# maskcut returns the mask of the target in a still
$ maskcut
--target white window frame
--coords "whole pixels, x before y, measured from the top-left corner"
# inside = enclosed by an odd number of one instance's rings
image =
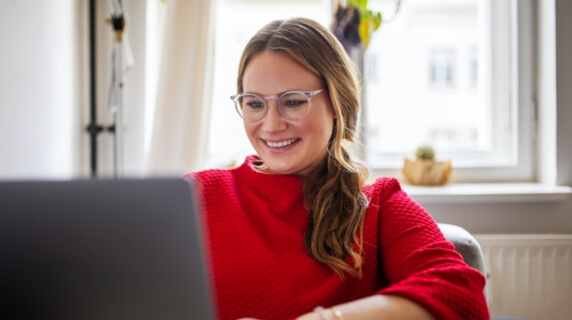
[[[506,17],[501,14],[492,15],[492,22],[489,32],[493,37],[490,53],[493,57],[492,62],[494,63],[504,54],[504,59],[511,62],[510,68],[511,72],[505,75],[511,77],[510,97],[502,97],[510,99],[511,108],[514,119],[511,120],[517,133],[514,143],[515,161],[503,165],[455,166],[451,182],[457,183],[478,182],[537,182],[535,149],[536,145],[537,115],[535,98],[535,87],[533,76],[535,65],[533,60],[535,35],[534,31],[533,6],[533,0],[511,0],[511,20],[512,28],[510,36],[512,43],[512,49],[510,53],[499,51],[499,47],[494,45],[498,41],[503,41],[495,26],[503,21]],[[401,177],[400,173],[402,156],[399,156],[381,166],[374,163],[368,162],[371,179],[381,176],[390,176]],[[482,0],[489,12],[493,13],[503,9],[501,6],[504,1]],[[498,99],[502,93],[497,83],[502,80],[491,77],[492,82],[490,95],[492,100]],[[496,127],[492,132],[500,130]]]

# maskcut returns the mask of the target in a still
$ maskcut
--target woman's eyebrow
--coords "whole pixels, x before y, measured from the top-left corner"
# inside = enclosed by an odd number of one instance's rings
[[[245,91],[242,93],[249,94],[256,94],[262,96],[270,96],[274,95],[279,96],[285,93],[291,92],[294,91],[300,91],[304,92],[308,91],[312,91],[313,90],[295,89],[287,89],[289,90],[281,91],[281,92],[264,95],[261,93],[253,91]]]
[[[264,95],[264,94],[258,92],[248,91],[243,92],[243,93],[248,94],[255,94],[261,96],[279,96],[285,93],[293,91],[301,91],[299,90],[286,90],[281,92],[269,94]]]

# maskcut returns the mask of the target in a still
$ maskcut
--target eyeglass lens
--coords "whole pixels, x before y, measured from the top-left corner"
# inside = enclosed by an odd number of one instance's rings
[[[309,103],[308,96],[301,92],[289,92],[280,96],[278,100],[278,107],[281,114],[286,118],[292,120],[298,120],[303,118],[309,111]],[[239,111],[243,117],[248,120],[255,121],[262,119],[265,115],[268,107],[266,101],[260,96],[252,94],[244,94],[238,99],[239,107]]]

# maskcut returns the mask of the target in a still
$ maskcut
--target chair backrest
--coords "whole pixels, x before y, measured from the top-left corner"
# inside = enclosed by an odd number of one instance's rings
[[[438,224],[446,239],[454,244],[456,251],[460,253],[466,263],[470,266],[479,270],[486,276],[486,271],[484,257],[480,246],[477,240],[465,229],[457,225],[442,223]]]

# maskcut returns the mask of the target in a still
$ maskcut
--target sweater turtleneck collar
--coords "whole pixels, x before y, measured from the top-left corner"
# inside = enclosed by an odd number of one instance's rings
[[[303,180],[301,176],[288,175],[270,174],[262,172],[256,168],[256,164],[260,161],[259,157],[255,155],[246,156],[246,159],[243,164],[236,169],[236,174],[240,177],[239,181],[243,181],[247,186],[249,188],[253,189],[258,194],[277,203],[289,203],[303,199]]]

